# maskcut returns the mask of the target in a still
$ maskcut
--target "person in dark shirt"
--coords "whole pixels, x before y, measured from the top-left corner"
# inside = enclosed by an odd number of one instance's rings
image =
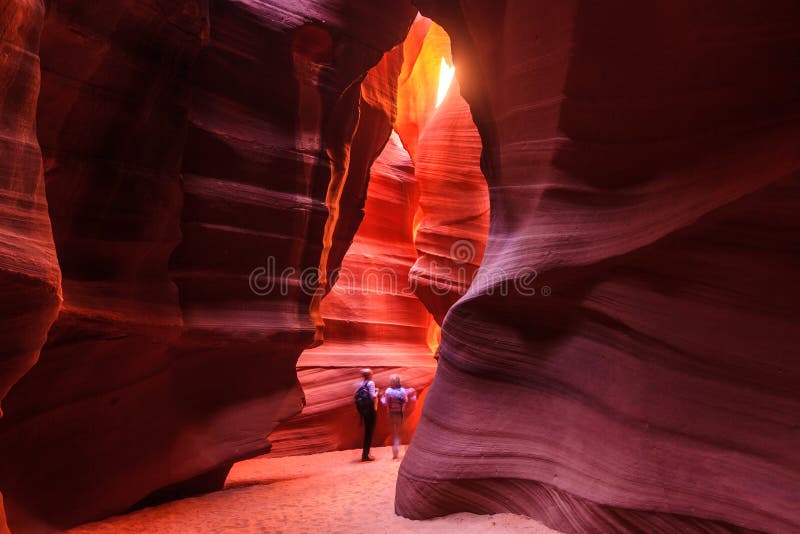
[[[378,397],[378,392],[372,379],[372,371],[368,367],[362,370],[362,379],[357,385],[355,396],[355,402],[364,426],[364,437],[362,451],[362,462],[374,461],[375,458],[369,454],[377,417],[376,405],[376,401]]]

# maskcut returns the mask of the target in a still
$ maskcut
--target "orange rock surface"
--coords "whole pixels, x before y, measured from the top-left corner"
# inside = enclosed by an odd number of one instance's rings
[[[404,54],[404,61],[398,84],[398,112],[395,129],[399,134],[407,151],[416,162],[417,146],[428,121],[436,110],[437,96],[442,58],[448,64],[452,65],[449,39],[444,29],[427,18],[418,16],[411,28],[403,46]]]
[[[396,131],[372,167],[363,219],[341,265],[342,273],[332,292],[318,301],[320,322],[318,341],[324,340],[322,346],[304,351],[296,365],[307,403],[301,415],[283,424],[271,436],[274,454],[295,454],[357,447],[361,433],[352,395],[362,367],[374,368],[377,387],[387,387],[390,373],[400,373],[405,385],[424,392],[432,380],[434,365],[432,354],[438,346],[438,326],[450,305],[465,292],[480,262],[488,229],[488,191],[479,167],[480,139],[456,84],[450,87],[447,98],[437,107],[442,61],[451,62],[449,39],[442,28],[419,16],[402,46],[403,62],[396,85],[390,87],[397,94]],[[362,85],[362,94],[386,86],[385,66],[389,55],[369,74]],[[406,417],[405,439],[412,437],[422,402]],[[389,430],[386,417],[379,417],[374,443],[387,441]],[[364,192],[352,189],[349,202],[364,201]],[[337,191],[338,198],[347,199],[347,191]]]
[[[4,109],[0,119],[0,302],[0,336],[4,340],[0,349],[0,403],[15,382],[36,362],[50,325],[54,319],[61,301],[61,276],[52,236],[44,187],[41,152],[36,135],[36,103],[40,88],[40,76],[38,58],[40,28],[45,9],[38,3],[12,0],[0,12],[0,102]],[[0,418],[4,412],[0,404]]]
[[[415,241],[419,257],[410,273],[416,293],[440,324],[448,310],[469,288],[483,257],[489,226],[489,196],[486,181],[480,169],[481,140],[472,119],[468,105],[461,96],[458,84],[454,80],[445,98],[427,123],[418,143],[416,173],[421,189],[419,204],[420,209]]]
[[[353,395],[363,367],[371,367],[375,372],[374,380],[379,388],[387,387],[391,373],[401,374],[404,387],[413,387],[421,393],[430,385],[435,368],[435,361],[427,340],[427,332],[433,319],[409,287],[409,272],[417,257],[414,247],[413,226],[419,193],[412,162],[396,134],[393,134],[372,167],[362,222],[337,274],[338,279],[331,292],[322,300],[320,310],[324,323],[324,342],[321,346],[304,351],[297,364],[298,375],[304,390],[306,405],[301,415],[280,426],[270,437],[274,454],[298,454],[352,448],[360,445],[363,434],[353,402]],[[383,443],[389,436],[388,420],[380,409],[374,442]],[[410,406],[404,437],[409,439],[413,431],[414,412],[419,406]]]

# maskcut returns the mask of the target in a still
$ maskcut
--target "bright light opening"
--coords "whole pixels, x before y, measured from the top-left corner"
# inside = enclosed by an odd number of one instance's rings
[[[436,106],[438,108],[446,96],[455,72],[455,66],[448,66],[448,65],[443,56],[441,59],[439,79]]]

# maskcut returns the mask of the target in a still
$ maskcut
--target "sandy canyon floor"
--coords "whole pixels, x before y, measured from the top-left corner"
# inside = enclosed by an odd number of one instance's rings
[[[377,461],[370,463],[358,462],[360,451],[344,451],[304,456],[273,458],[265,456],[236,464],[229,475],[225,490],[169,503],[77,527],[70,533],[240,533],[347,532],[392,533],[429,532],[479,533],[488,531],[544,534],[556,532],[529,518],[512,514],[480,515],[462,513],[426,521],[413,521],[394,515],[395,482],[400,462],[392,461],[390,448],[372,449]]]

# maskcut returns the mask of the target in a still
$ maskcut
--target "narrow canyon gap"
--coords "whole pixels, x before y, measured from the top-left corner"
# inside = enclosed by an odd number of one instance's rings
[[[353,389],[363,367],[372,367],[378,387],[387,387],[391,373],[400,374],[404,387],[414,387],[420,400],[407,407],[402,440],[410,440],[435,370],[434,354],[438,346],[439,326],[445,311],[467,288],[484,249],[488,227],[488,191],[479,167],[480,140],[466,104],[445,69],[451,69],[450,41],[443,29],[424,17],[418,17],[403,44],[386,53],[381,62],[369,72],[361,86],[362,99],[396,101],[392,134],[370,169],[369,184],[348,184],[340,197],[363,209],[363,218],[336,274],[336,283],[319,303],[318,346],[304,351],[296,365],[307,403],[302,413],[279,426],[270,436],[273,455],[304,454],[361,447],[364,432],[353,406]],[[389,444],[390,432],[387,418],[379,416],[374,444]],[[396,84],[387,88],[384,70],[399,57],[402,61]]]

